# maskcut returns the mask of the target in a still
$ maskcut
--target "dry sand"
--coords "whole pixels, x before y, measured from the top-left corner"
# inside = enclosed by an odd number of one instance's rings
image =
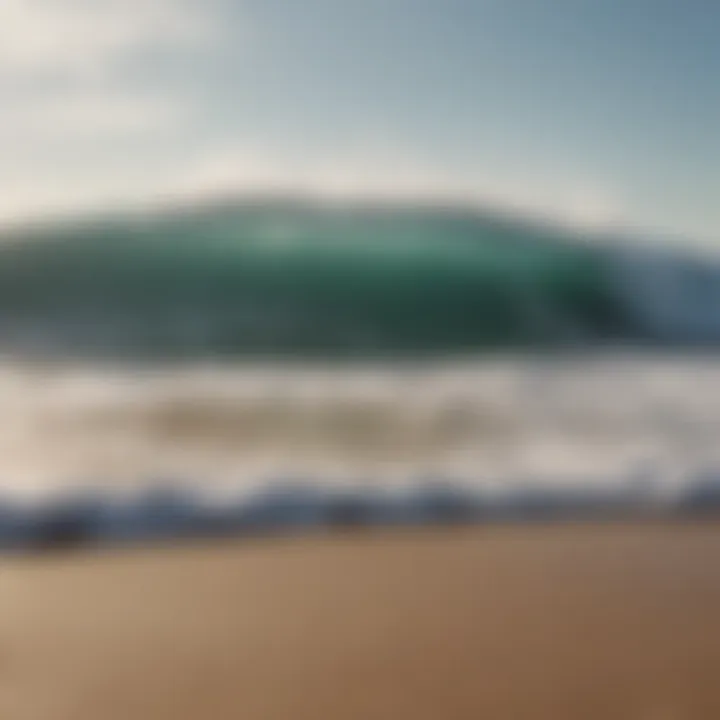
[[[2,560],[0,575],[0,717],[4,720],[379,720],[530,719],[675,720],[720,718],[720,527],[712,524],[648,524],[454,530],[286,539],[140,551]]]

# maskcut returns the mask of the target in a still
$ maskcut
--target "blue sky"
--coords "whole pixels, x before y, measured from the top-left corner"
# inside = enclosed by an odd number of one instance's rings
[[[182,0],[2,0],[0,10],[0,218],[114,205],[179,194],[281,187],[351,194],[443,195],[525,209],[588,226],[624,225],[677,233],[702,240],[720,240],[720,4],[711,0]]]

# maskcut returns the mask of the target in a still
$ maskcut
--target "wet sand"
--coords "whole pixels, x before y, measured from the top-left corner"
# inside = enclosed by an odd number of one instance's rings
[[[245,541],[161,549],[0,560],[0,716],[5,720],[381,720],[527,719],[540,720],[710,720],[720,716],[720,524],[670,524],[487,528]]]

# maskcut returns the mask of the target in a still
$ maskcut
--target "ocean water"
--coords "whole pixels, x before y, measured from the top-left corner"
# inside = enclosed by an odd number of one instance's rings
[[[714,349],[720,340],[720,274],[713,261],[656,245],[594,239],[512,218],[448,208],[360,206],[343,207],[284,201],[256,203],[240,202],[33,227],[7,233],[0,247],[0,484],[6,495],[44,497],[80,488],[117,492],[152,485],[190,486],[209,495],[280,482],[381,488],[420,484],[439,479],[478,486],[573,486],[653,482],[671,490],[697,473],[720,465],[720,360]]]

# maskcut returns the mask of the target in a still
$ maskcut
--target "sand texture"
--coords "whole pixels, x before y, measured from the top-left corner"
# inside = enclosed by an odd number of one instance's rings
[[[589,525],[421,531],[231,542],[160,549],[0,559],[0,718],[6,720],[477,720],[488,717],[500,720],[712,720],[720,717],[720,525],[686,524]]]

